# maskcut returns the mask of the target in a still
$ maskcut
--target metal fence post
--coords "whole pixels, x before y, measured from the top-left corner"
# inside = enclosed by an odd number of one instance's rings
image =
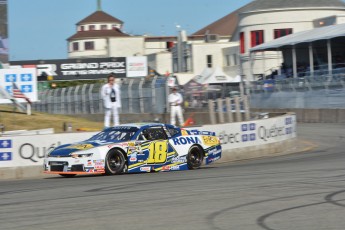
[[[79,105],[78,100],[79,102],[78,97],[78,93],[80,86],[81,85],[77,85],[75,88],[74,95],[74,114],[79,114]]]
[[[66,88],[62,88],[61,95],[60,105],[61,107],[61,113],[64,114],[66,113],[65,109],[66,99],[65,95],[66,91]]]
[[[54,89],[53,92],[53,112],[51,113],[56,114],[58,110],[57,105],[58,107],[58,93],[59,89]]]
[[[153,110],[156,114],[157,109],[156,111],[156,90],[155,85],[156,87],[157,76],[154,76],[153,80],[151,84],[152,100],[151,98],[152,108],[152,112]]]
[[[245,120],[248,121],[250,120],[250,110],[248,101],[248,97],[246,94],[243,98],[243,103],[245,114]]]
[[[236,116],[236,122],[241,122],[242,120],[242,118],[240,108],[240,100],[238,96],[235,96],[234,98],[235,102]]]
[[[86,89],[88,85],[87,84],[83,84],[81,92],[81,96],[82,102],[81,104],[82,106],[81,110],[83,114],[86,114],[87,113],[86,106]]]
[[[218,114],[219,118],[219,123],[224,123],[224,117],[223,106],[223,102],[222,98],[218,98],[217,101]]]
[[[94,86],[94,84],[91,84],[89,88],[88,93],[89,104],[90,114],[94,114],[95,113],[94,106],[94,100],[95,100],[92,95],[92,91]]]
[[[129,109],[129,113],[133,113],[133,104],[132,99],[133,101],[132,96],[132,86],[134,81],[135,80],[131,79],[128,86],[128,97]]]
[[[67,93],[67,112],[68,114],[72,114],[72,97],[71,99],[72,95],[71,97],[73,87],[69,87]]]
[[[209,110],[210,120],[211,124],[216,124],[216,120],[214,108],[214,102],[212,100],[208,100],[208,104]]]
[[[233,120],[233,116],[231,104],[231,100],[228,96],[225,100],[226,102],[226,107],[228,118],[228,122],[231,123],[232,123],[234,119]]]
[[[48,107],[47,111],[48,113],[52,113],[53,109],[52,105],[53,97],[52,99],[53,92],[52,88],[51,90],[49,90],[48,94],[48,98],[47,103],[48,101]]]
[[[140,98],[139,97],[140,112],[141,113],[143,114],[144,112],[144,106],[143,91],[143,87],[144,79],[142,79],[144,78],[140,79],[139,88],[138,86],[139,90],[139,96]]]

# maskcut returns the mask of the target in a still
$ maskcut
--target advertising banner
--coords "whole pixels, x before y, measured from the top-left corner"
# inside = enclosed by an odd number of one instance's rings
[[[0,167],[8,167],[31,166],[38,166],[43,165],[43,159],[51,149],[63,144],[65,144],[82,141],[88,139],[96,133],[94,132],[90,132],[86,133],[78,133],[56,134],[39,135],[21,136],[14,136],[0,137]]]
[[[135,57],[127,57],[127,62],[126,60],[127,66],[126,65],[127,73],[127,77],[134,77],[143,76],[147,76],[148,74],[147,57],[137,56]]]
[[[268,144],[282,141],[297,137],[296,136],[296,115],[285,115],[278,117],[244,122],[240,122],[217,125],[207,125],[202,127],[201,129],[207,131],[211,131],[215,132],[220,139],[222,146],[222,150],[247,147]]]
[[[44,75],[53,77],[53,80],[76,80],[99,79],[105,79],[109,74],[113,73],[116,78],[135,77],[144,77],[148,75],[147,57],[113,57],[109,58],[98,58],[76,59],[67,59],[45,60],[19,61],[10,61],[11,68],[37,68],[37,76],[41,76]]]
[[[36,69],[28,68],[26,69],[0,69],[0,84],[4,90],[5,89],[10,95],[13,95],[13,88],[16,87],[32,102],[38,101],[37,100],[37,84]],[[10,103],[11,101],[7,99],[0,99],[0,104],[3,103]],[[17,98],[15,99],[19,102],[25,102],[27,101],[23,98]]]

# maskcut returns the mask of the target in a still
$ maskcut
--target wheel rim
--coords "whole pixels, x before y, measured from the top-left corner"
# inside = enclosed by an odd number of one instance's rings
[[[190,157],[190,161],[193,166],[198,166],[200,164],[201,158],[200,154],[198,150],[195,150],[191,152]]]
[[[121,165],[121,158],[117,155],[112,154],[112,156],[111,154],[108,158],[108,163],[109,167],[112,171],[116,171]]]

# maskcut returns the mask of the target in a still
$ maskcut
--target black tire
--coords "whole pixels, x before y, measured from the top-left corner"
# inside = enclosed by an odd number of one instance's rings
[[[192,146],[189,150],[189,151],[187,155],[187,165],[189,169],[195,169],[200,168],[200,167],[202,164],[204,155],[203,151],[200,147],[196,146]]]
[[[113,150],[109,152],[108,153],[105,160],[105,171],[107,175],[113,175],[120,174],[123,172],[126,162],[123,154],[118,150]]]
[[[61,176],[67,178],[71,178],[77,175],[75,174],[58,174]]]

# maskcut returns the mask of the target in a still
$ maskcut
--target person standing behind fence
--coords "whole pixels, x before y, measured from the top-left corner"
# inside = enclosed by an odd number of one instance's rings
[[[182,107],[181,106],[183,102],[183,99],[181,94],[177,92],[177,88],[175,87],[173,88],[172,89],[172,93],[169,95],[168,100],[168,101],[170,105],[171,112],[170,116],[171,120],[171,124],[174,125],[176,124],[176,116],[177,116],[179,121],[179,125],[182,126],[184,122],[183,121]]]
[[[119,124],[119,116],[118,109],[121,108],[121,98],[120,89],[119,85],[115,83],[115,79],[114,75],[110,74],[107,78],[108,83],[102,86],[102,87],[101,91],[104,104],[105,111],[104,124],[105,128],[110,127],[110,124],[111,114],[113,114],[113,122],[114,126],[120,125]]]

